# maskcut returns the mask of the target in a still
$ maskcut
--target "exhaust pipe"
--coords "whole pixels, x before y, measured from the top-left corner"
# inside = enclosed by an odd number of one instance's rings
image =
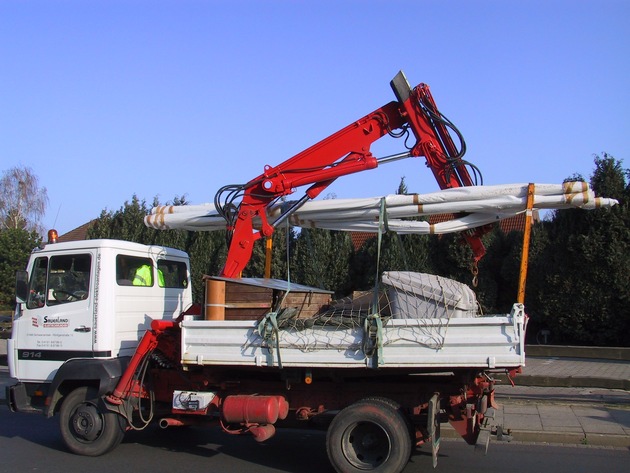
[[[159,427],[163,429],[166,429],[170,427],[182,427],[190,424],[179,419],[171,418],[162,418],[159,422]]]

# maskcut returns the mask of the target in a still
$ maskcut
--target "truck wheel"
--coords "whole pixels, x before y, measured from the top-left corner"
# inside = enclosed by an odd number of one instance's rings
[[[62,437],[67,447],[72,453],[88,456],[98,456],[106,453],[115,448],[123,439],[125,430],[122,419],[118,414],[104,410],[99,404],[98,394],[96,389],[83,386],[76,389],[64,398],[60,411],[60,428]]]
[[[347,407],[335,416],[327,432],[327,451],[329,459],[336,471],[340,473],[371,471],[381,473],[397,473],[403,470],[410,457],[411,451],[411,440],[408,428],[408,422],[400,411],[393,405],[377,400],[370,399],[358,402]]]
[[[385,404],[389,406],[393,409],[400,413],[403,418],[408,430],[410,437],[411,441],[410,458],[416,445],[416,433],[415,428],[410,419],[403,411],[399,403],[390,399],[385,397],[374,396],[372,397],[363,398],[360,402],[369,401]]]

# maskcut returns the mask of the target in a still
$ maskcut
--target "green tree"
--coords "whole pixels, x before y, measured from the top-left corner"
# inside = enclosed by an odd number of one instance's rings
[[[523,243],[523,232],[519,230],[513,230],[506,234],[498,223],[482,240],[486,248],[486,255],[479,263],[478,286],[474,288],[483,313],[509,313],[517,298]],[[545,247],[544,228],[541,224],[533,224],[529,249],[529,259],[533,258]],[[530,275],[526,288],[526,294],[533,293],[536,280]],[[459,281],[471,285],[471,274],[462,271],[458,277],[464,277]]]
[[[288,266],[290,262],[287,258],[287,248],[289,249],[288,254],[293,254],[295,243],[295,233],[293,228],[282,225],[273,232],[272,239],[271,277],[278,279],[286,279]],[[266,254],[265,238],[263,237],[255,242],[251,259],[243,271],[243,276],[248,277],[263,277],[265,272]]]
[[[401,235],[391,232],[382,234],[379,253],[378,237],[369,238],[363,245],[352,257],[352,266],[350,272],[352,280],[351,286],[353,290],[366,290],[374,286],[377,275],[377,265],[379,275],[385,271],[401,271],[432,272],[430,257],[430,237],[425,235]]]
[[[590,181],[592,189],[599,195],[614,198],[621,199],[621,205],[626,204],[630,193],[630,170],[622,168],[622,162],[607,153],[602,153],[603,156],[595,155],[595,169]]]
[[[460,234],[446,234],[442,235],[432,236],[429,241],[429,246],[430,264],[434,274],[453,279],[470,285],[473,277],[472,270],[473,253]]]
[[[35,231],[28,231],[24,229],[12,229],[0,230],[0,309],[5,310],[13,309],[15,302],[15,275],[17,271],[25,268],[29,258],[31,251],[41,243],[41,236]]]
[[[213,232],[185,232],[189,238],[185,246],[181,247],[175,246],[177,248],[184,250],[189,254],[190,258],[192,281],[193,297],[196,302],[203,302],[205,292],[203,276],[207,275],[214,276],[218,275],[222,269],[225,262],[227,251],[225,236],[225,231],[217,231]]]
[[[591,178],[591,185],[598,195],[619,199],[620,204],[612,208],[592,211],[564,210],[554,212],[552,220],[545,224],[548,241],[546,248],[540,253],[531,266],[530,276],[540,281],[528,303],[531,309],[532,320],[538,328],[548,328],[556,342],[590,345],[609,345],[630,346],[630,312],[628,308],[630,301],[630,279],[627,274],[630,267],[630,185],[628,181],[628,171],[622,168],[621,162],[606,153],[595,157],[595,170]]]
[[[405,176],[402,176],[399,185],[396,191],[397,196],[398,195],[404,195],[408,194],[408,187],[405,181]]]
[[[349,278],[350,261],[353,251],[352,239],[349,233],[322,229],[303,228],[297,237],[292,267],[292,274],[295,274],[295,280],[300,283],[334,291],[336,296],[345,296],[351,290]]]
[[[0,229],[23,229],[42,233],[41,220],[45,214],[48,201],[46,188],[39,185],[39,180],[30,167],[13,167],[3,173],[0,183]]]
[[[141,200],[134,194],[130,202],[126,201],[123,206],[118,211],[111,211],[103,210],[99,218],[95,220],[88,231],[87,236],[88,239],[99,238],[111,238],[141,243],[152,244],[157,237],[157,231],[153,229],[146,227],[143,222],[145,217],[150,211],[145,200]],[[157,198],[153,204],[158,205]]]

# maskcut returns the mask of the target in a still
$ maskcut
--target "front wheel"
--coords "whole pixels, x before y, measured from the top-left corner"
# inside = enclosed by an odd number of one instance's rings
[[[63,401],[60,411],[60,428],[62,437],[69,450],[74,453],[87,456],[98,456],[106,453],[118,446],[123,439],[125,430],[121,417],[117,414],[106,410],[99,405],[98,391],[94,388],[80,387],[71,392]]]
[[[370,399],[357,402],[347,407],[335,416],[328,430],[326,442],[329,460],[338,473],[355,473],[368,471],[382,473],[397,473],[403,470],[407,463],[411,454],[412,442],[409,434],[408,423],[403,414],[394,405]]]

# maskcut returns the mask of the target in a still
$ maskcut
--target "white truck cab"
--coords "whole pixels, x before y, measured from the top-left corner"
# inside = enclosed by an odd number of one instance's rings
[[[17,411],[43,410],[47,415],[53,415],[55,401],[63,395],[64,384],[89,382],[100,390],[106,390],[118,378],[152,319],[174,319],[192,305],[189,260],[185,252],[167,247],[149,246],[125,241],[99,239],[62,243],[50,243],[33,251],[25,271],[19,271],[16,280],[17,305],[11,338],[8,342],[8,360],[10,375],[20,382],[7,391],[7,400],[11,409]]]

